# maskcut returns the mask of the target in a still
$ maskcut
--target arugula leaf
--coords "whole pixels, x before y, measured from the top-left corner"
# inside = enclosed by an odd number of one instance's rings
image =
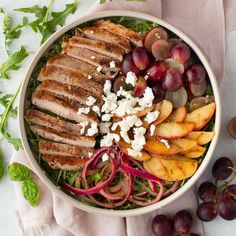
[[[0,77],[4,78],[5,79],[9,79],[8,72],[12,70],[17,70],[21,67],[18,64],[22,62],[28,55],[28,53],[24,47],[22,46],[19,51],[16,52],[11,55],[0,67]]]
[[[5,108],[7,108],[7,106],[9,102],[13,95],[14,94],[7,94],[1,97],[0,98],[0,104]],[[17,107],[14,108],[13,107],[9,113],[9,117],[14,118],[17,116]],[[1,91],[0,93],[1,95]],[[1,114],[0,116],[1,118]]]
[[[31,174],[30,169],[25,166],[19,163],[13,163],[8,166],[8,170],[10,178],[13,181],[22,181],[26,180],[30,178]]]
[[[28,21],[26,17],[23,17],[22,24],[19,24],[12,28],[12,20],[5,12],[1,7],[0,9],[0,13],[2,13],[4,14],[3,27],[3,33],[5,37],[5,45],[6,51],[9,56],[10,52],[9,54],[9,48],[13,40],[19,37],[21,33],[21,28],[27,25],[28,23]]]
[[[22,192],[25,199],[29,202],[31,206],[35,207],[38,204],[40,195],[40,189],[37,184],[32,180],[34,179],[28,179],[24,181],[22,185]]]
[[[4,163],[2,154],[0,151],[0,179],[3,177],[4,173]]]

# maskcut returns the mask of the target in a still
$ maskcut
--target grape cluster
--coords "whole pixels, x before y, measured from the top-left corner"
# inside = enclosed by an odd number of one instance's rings
[[[208,181],[204,182],[199,186],[198,191],[198,196],[203,202],[198,206],[197,211],[197,215],[201,220],[206,222],[211,221],[219,214],[223,219],[228,220],[232,220],[236,219],[236,185],[234,184],[229,185],[229,182],[226,181],[223,185],[219,185],[220,181],[224,181],[230,177],[234,173],[236,173],[233,167],[233,163],[228,157],[222,157],[217,160],[213,166],[212,170],[212,174],[217,183],[213,183]]]
[[[151,228],[152,226],[152,231],[155,236],[172,236],[174,231],[181,235],[187,234],[190,235],[196,235],[194,234],[190,234],[193,222],[193,219],[191,214],[186,210],[182,210],[177,212],[173,218],[174,219],[169,219],[167,216],[163,215],[158,215],[153,218]]]

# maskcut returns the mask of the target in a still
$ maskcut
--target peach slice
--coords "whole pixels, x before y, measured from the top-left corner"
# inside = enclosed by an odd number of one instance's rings
[[[188,113],[185,119],[185,122],[189,122],[194,124],[194,130],[199,130],[205,126],[209,121],[212,117],[215,111],[216,105],[213,101],[212,103],[211,103],[207,105],[202,107],[195,110],[190,113]]]
[[[213,138],[215,134],[214,132],[197,131],[193,131],[187,135],[186,138],[193,140],[195,140],[196,141],[198,145],[204,145],[210,142]]]
[[[187,151],[188,150],[194,147],[195,146],[197,146],[197,141],[185,138],[182,138],[178,139],[172,140],[172,144],[173,143],[177,145],[181,148],[181,152]]]
[[[119,143],[119,145],[122,149],[124,153],[133,159],[140,161],[146,161],[150,159],[151,157],[148,153],[143,150],[140,152],[142,152],[142,156],[140,157],[134,157],[129,155],[127,149],[132,147],[131,146],[131,145],[127,143],[122,140],[120,140]]]
[[[190,177],[194,174],[197,169],[198,165],[198,161],[197,160],[189,159],[177,154],[177,155],[166,156],[156,155],[152,155],[152,158],[145,162],[144,161],[144,166],[145,170],[165,181],[179,181]]]
[[[186,157],[191,158],[198,158],[200,157],[205,153],[206,149],[206,148],[198,145],[186,151],[180,153],[182,154]]]
[[[157,126],[155,130],[155,136],[165,139],[177,139],[183,137],[187,135],[193,130],[194,126],[194,124],[190,123],[186,123],[168,122],[164,122]]]
[[[170,146],[169,148],[163,143],[158,140],[152,139],[147,139],[146,142],[145,146],[144,144],[144,149],[149,152],[156,154],[165,155],[172,155],[180,152],[181,150],[181,149],[178,145],[171,143],[168,145]]]
[[[178,108],[174,110],[173,111],[169,117],[168,117],[167,121],[172,122],[183,122],[185,119],[187,114],[187,110],[186,110],[185,106]]]

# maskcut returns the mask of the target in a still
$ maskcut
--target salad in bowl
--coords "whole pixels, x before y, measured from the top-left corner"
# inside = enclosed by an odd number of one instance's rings
[[[219,96],[214,76],[202,54],[201,59],[187,37],[162,21],[146,15],[134,17],[127,12],[121,16],[110,11],[110,14],[102,13],[67,26],[50,38],[36,56],[28,73],[28,78],[23,85],[21,97],[23,104],[19,110],[22,115],[21,126],[23,143],[30,159],[39,175],[52,188],[71,201],[79,208],[94,212],[90,209],[98,209],[98,212],[113,210],[117,212],[138,210],[135,214],[144,213],[157,208],[159,204],[169,199],[191,182],[195,183],[192,179],[200,169],[204,170],[212,153],[219,131],[218,104]],[[148,208],[145,212],[138,211],[143,208]]]

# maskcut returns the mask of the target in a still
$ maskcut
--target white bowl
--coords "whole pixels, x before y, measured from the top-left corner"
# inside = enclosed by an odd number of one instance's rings
[[[214,74],[209,63],[204,55],[198,47],[187,35],[168,23],[160,19],[147,14],[129,11],[105,11],[80,18],[69,24],[63,27],[51,36],[41,47],[36,54],[27,72],[21,89],[19,111],[19,124],[22,143],[27,156],[36,173],[47,187],[59,197],[75,207],[91,213],[113,216],[133,216],[145,214],[164,207],[169,204],[172,203],[194,185],[201,175],[206,169],[215,149],[219,135],[220,130],[221,112],[221,108],[220,97],[217,82]],[[38,61],[51,44],[69,30],[83,23],[93,20],[109,17],[113,17],[115,16],[122,16],[138,18],[150,21],[166,28],[174,33],[188,44],[196,54],[204,66],[210,79],[216,103],[215,126],[215,136],[211,143],[203,161],[193,176],[177,191],[168,197],[152,205],[135,209],[125,210],[113,210],[103,209],[87,205],[75,199],[64,192],[47,177],[44,170],[40,167],[35,158],[28,142],[25,127],[24,115],[25,115],[25,101],[27,86],[31,75]]]

